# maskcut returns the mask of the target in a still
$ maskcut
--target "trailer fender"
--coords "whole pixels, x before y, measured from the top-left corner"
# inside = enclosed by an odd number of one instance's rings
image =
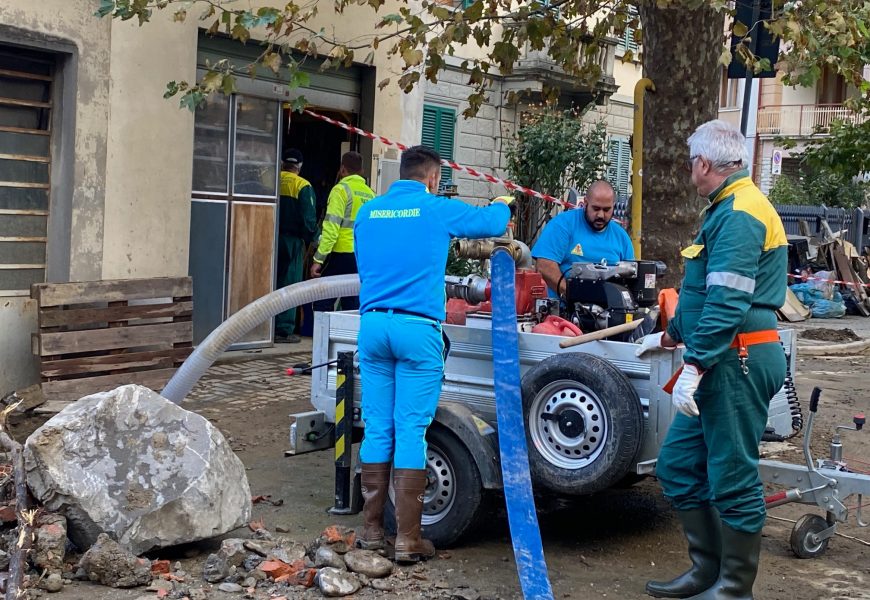
[[[434,421],[451,431],[467,448],[474,460],[481,477],[482,484],[484,489],[502,489],[503,485],[498,460],[499,453],[496,430],[488,423],[476,415],[468,408],[460,404],[452,402],[441,402],[437,409]]]

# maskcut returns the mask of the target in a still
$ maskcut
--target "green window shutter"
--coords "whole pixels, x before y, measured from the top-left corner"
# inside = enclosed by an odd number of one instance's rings
[[[630,164],[631,154],[630,148],[628,140],[612,137],[608,144],[608,165],[606,175],[607,179],[614,188],[618,197],[627,197],[629,193],[631,170]]]
[[[453,155],[456,121],[456,112],[452,109],[430,105],[424,105],[422,129],[421,144],[438,152],[442,159],[453,160]],[[452,170],[448,167],[442,167],[442,181],[452,180]]]
[[[618,44],[619,48],[623,50],[630,50],[635,53],[638,49],[638,45],[634,35],[634,27],[627,26]],[[631,19],[637,18],[637,9],[632,6],[629,9]]]
[[[475,0],[462,0],[462,8],[465,9],[469,8],[470,6],[474,4]]]

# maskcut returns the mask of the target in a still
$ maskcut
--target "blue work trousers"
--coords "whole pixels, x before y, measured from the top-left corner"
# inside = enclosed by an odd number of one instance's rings
[[[695,509],[711,503],[719,512],[723,522],[734,530],[755,533],[762,529],[766,515],[762,483],[758,474],[759,444],[767,422],[769,402],[783,384],[786,371],[785,355],[779,343],[751,345],[747,362],[748,372],[744,374],[737,357],[737,350],[731,349],[724,359],[704,374],[695,396],[700,416],[692,418],[678,413],[670,427],[658,458],[656,473],[665,494],[679,511]]]
[[[426,432],[435,415],[442,384],[444,364],[443,351],[444,346],[440,322],[428,318],[390,312],[367,312],[362,315],[358,344],[362,390],[362,415],[365,425],[365,431],[360,450],[360,461],[366,463],[382,463],[392,461],[396,469],[426,469]]]

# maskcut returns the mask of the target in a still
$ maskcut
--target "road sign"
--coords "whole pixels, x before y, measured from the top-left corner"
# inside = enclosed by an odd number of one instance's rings
[[[771,165],[771,175],[780,175],[782,172],[782,150],[774,150],[772,154]]]

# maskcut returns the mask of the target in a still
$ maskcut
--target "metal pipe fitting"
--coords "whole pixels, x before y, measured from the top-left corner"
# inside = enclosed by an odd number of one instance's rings
[[[470,304],[474,305],[489,300],[489,280],[483,277],[476,275],[469,275],[464,277],[456,276],[445,276],[445,293],[448,298],[456,298],[464,300]]]
[[[504,248],[510,253],[516,264],[517,268],[526,269],[532,268],[533,264],[530,251],[527,245],[520,241],[507,238],[489,238],[485,239],[455,239],[453,248],[456,255],[462,258],[478,260],[488,260],[496,248]]]

